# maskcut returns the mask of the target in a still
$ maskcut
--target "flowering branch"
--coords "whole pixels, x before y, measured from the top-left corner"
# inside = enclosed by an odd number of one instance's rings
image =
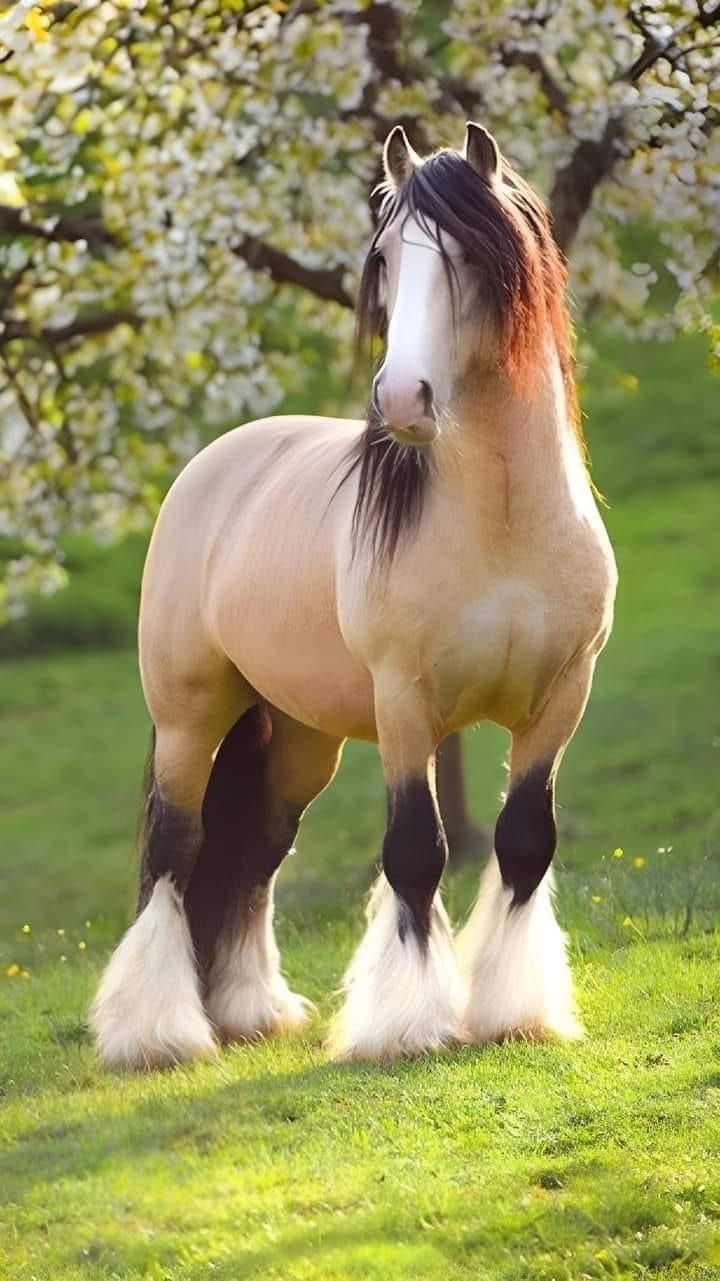
[[[116,244],[117,240],[113,233],[106,227],[98,214],[85,212],[75,213],[71,212],[58,215],[49,213],[37,221],[29,221],[25,209],[0,204],[0,234],[18,237],[32,237],[49,242],[72,242],[85,241],[90,246],[103,245],[112,246]]]
[[[111,331],[121,324],[127,324],[137,329],[142,322],[138,314],[126,308],[116,308],[82,315],[62,326],[48,326],[38,329],[27,322],[10,319],[0,326],[0,347],[21,339],[34,339],[53,346],[75,339],[100,335]]]
[[[354,299],[344,286],[345,269],[341,266],[330,268],[308,268],[282,251],[255,237],[245,236],[239,243],[233,246],[233,252],[244,259],[250,268],[268,273],[276,283],[293,285],[309,291],[322,300],[336,303],[349,309],[354,306]]]

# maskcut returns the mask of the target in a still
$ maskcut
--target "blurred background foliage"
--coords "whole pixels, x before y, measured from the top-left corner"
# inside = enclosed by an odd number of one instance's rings
[[[49,592],[65,582],[79,548],[64,537],[86,531],[105,541],[145,527],[157,508],[164,481],[208,434],[278,406],[289,395],[324,404],[317,369],[332,368],[331,398],[347,413],[359,409],[368,375],[349,391],[353,297],[362,250],[372,225],[367,196],[378,176],[380,143],[393,123],[403,122],[418,150],[461,142],[464,118],[475,115],[495,131],[510,160],[548,194],[560,247],[571,253],[571,285],[577,311],[622,332],[668,339],[679,327],[703,330],[711,360],[718,361],[720,336],[711,306],[717,284],[720,213],[720,14],[715,0],[669,2],[457,0],[451,4],[364,0],[216,1],[84,0],[37,4],[19,0],[0,14],[0,536],[5,536],[0,611],[17,618],[30,591]]]

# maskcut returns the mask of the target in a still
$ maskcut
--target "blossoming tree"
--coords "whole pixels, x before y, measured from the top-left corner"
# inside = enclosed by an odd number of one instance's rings
[[[178,465],[196,446],[193,422],[219,425],[267,411],[305,374],[295,329],[330,335],[336,367],[349,367],[355,278],[370,225],[367,195],[377,175],[378,142],[400,120],[419,149],[459,141],[467,116],[490,125],[513,163],[548,191],[558,242],[571,256],[573,296],[640,334],[669,333],[678,324],[706,330],[715,359],[720,358],[720,333],[710,313],[720,236],[720,0],[458,0],[429,10],[416,0],[182,0],[18,1],[0,15],[0,530],[13,548],[0,589],[0,613],[12,614],[30,589],[51,587],[63,578],[59,540],[70,529],[112,535],[145,521],[158,501],[152,477]],[[622,227],[637,220],[647,226],[648,262],[626,261]],[[660,278],[666,300],[668,276],[674,284],[672,304],[649,307]]]

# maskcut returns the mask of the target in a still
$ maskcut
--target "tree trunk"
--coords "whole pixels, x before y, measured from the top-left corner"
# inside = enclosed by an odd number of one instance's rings
[[[488,854],[492,848],[492,834],[489,828],[473,823],[468,812],[461,737],[459,733],[455,733],[444,740],[437,752],[437,785],[438,801],[448,842],[451,860],[455,863]]]

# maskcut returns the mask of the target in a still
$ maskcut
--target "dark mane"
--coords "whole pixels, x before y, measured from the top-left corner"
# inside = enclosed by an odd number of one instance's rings
[[[542,348],[549,332],[554,339],[563,376],[569,413],[582,440],[575,385],[572,332],[565,302],[566,268],[554,240],[547,208],[531,187],[503,160],[501,181],[493,185],[477,174],[459,153],[448,149],[437,152],[413,171],[397,191],[387,191],[381,204],[376,230],[362,271],[357,308],[357,343],[361,349],[375,338],[386,339],[387,317],[383,295],[383,265],[376,244],[387,227],[399,216],[413,216],[438,246],[451,290],[456,295],[455,269],[441,238],[443,231],[453,237],[481,276],[483,305],[488,309],[498,339],[501,363],[511,380],[531,392],[542,358]],[[418,526],[431,467],[428,453],[399,445],[385,431],[374,410],[370,408],[364,434],[352,453],[343,481],[358,470],[358,492],[353,521],[353,537],[370,536],[378,559],[390,562],[402,535]]]
[[[428,451],[410,446],[404,446],[391,437],[372,406],[368,410],[365,429],[349,455],[348,466],[341,479],[339,487],[357,470],[358,488],[352,523],[352,539],[355,547],[363,533],[370,538],[375,559],[379,563],[390,564],[402,535],[417,527],[423,510],[424,498],[430,474],[430,457]]]

